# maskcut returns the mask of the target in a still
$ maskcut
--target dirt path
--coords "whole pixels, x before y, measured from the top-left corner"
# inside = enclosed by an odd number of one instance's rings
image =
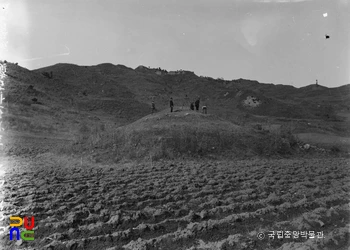
[[[21,241],[9,241],[9,235],[3,234],[0,244],[5,249],[170,249],[298,249],[302,246],[306,249],[345,249],[349,242],[349,208],[350,172],[348,159],[270,160],[257,160],[233,162],[167,162],[152,164],[124,164],[110,166],[88,165],[72,158],[63,159],[50,154],[45,154],[32,160],[17,158],[9,158],[4,161],[5,183],[1,188],[5,191],[2,211],[6,219],[12,215],[35,215],[35,240],[31,242]],[[274,230],[323,232],[325,238],[269,239],[268,232]],[[258,232],[265,232],[265,238],[260,241],[257,237]],[[3,226],[8,226],[8,218],[1,222]]]

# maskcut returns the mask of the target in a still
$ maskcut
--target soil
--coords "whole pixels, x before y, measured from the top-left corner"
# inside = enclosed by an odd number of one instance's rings
[[[7,227],[1,238],[1,249],[175,249],[349,249],[349,209],[350,172],[348,158],[319,159],[247,160],[234,162],[222,161],[172,161],[116,164],[112,165],[93,164],[85,161],[81,162],[71,158],[62,159],[50,153],[42,153],[31,159],[13,156],[1,159],[4,174],[2,214],[6,219],[1,221],[1,226]],[[9,241],[9,216],[35,216],[35,241]],[[307,232],[306,237],[290,238],[277,238],[277,231]],[[275,232],[274,240],[269,237],[270,230]],[[261,241],[258,237],[258,233],[266,235]]]

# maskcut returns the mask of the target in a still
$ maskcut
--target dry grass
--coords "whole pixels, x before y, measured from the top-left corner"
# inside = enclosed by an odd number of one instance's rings
[[[259,131],[246,127],[242,127],[214,116],[207,116],[194,112],[177,112],[179,113],[170,115],[166,113],[148,116],[124,127],[116,128],[102,124],[97,124],[91,128],[86,125],[81,126],[73,144],[65,150],[68,152],[92,152],[97,158],[104,153],[105,157],[112,158],[116,161],[127,159],[140,159],[151,158],[152,160],[167,159],[173,159],[181,157],[214,157],[227,156],[237,158],[256,156],[288,155],[293,154],[297,145],[297,140],[291,133],[282,131],[275,132]]]

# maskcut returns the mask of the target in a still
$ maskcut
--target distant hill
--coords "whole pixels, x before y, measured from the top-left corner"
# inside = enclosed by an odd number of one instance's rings
[[[200,77],[189,71],[179,71],[171,72],[161,69],[150,69],[141,65],[134,70],[124,66],[107,63],[94,66],[81,66],[61,63],[55,65],[31,71],[14,64],[8,64],[7,74],[12,83],[8,85],[8,92],[5,96],[9,102],[29,103],[34,98],[38,98],[40,102],[48,106],[52,105],[67,108],[77,107],[81,111],[96,111],[128,121],[136,120],[149,113],[151,101],[155,101],[157,108],[162,109],[168,108],[168,98],[173,97],[175,105],[189,107],[189,102],[195,100],[199,95],[202,104],[207,104],[209,111],[214,112],[218,115],[225,114],[226,119],[228,114],[232,114],[231,118],[240,113],[249,113],[257,115],[281,117],[306,118],[320,118],[329,119],[336,114],[331,110],[347,110],[350,106],[349,96],[350,92],[350,85],[334,88],[312,85],[300,88],[286,85],[277,85],[260,83],[256,81],[241,79],[228,81],[206,77]],[[260,100],[260,104],[254,108],[243,104],[247,97],[253,97]],[[27,91],[28,86],[33,85],[35,91]],[[52,79],[44,75],[46,71],[47,75],[52,71]]]
[[[322,86],[311,85],[301,88],[285,85],[266,84],[255,81],[240,79],[228,81],[206,77],[200,77],[189,71],[168,71],[161,69],[155,69],[139,66],[134,70],[125,66],[106,63],[94,66],[80,66],[69,64],[59,64],[32,71],[38,76],[45,72],[53,72],[53,79],[44,79],[48,84],[60,86],[66,86],[54,94],[65,98],[73,98],[86,109],[92,110],[101,109],[92,98],[102,99],[107,97],[118,99],[118,103],[108,101],[114,108],[108,108],[109,104],[104,105],[104,112],[112,113],[121,110],[125,117],[132,120],[142,117],[143,112],[150,110],[150,103],[152,99],[160,109],[167,108],[169,97],[173,97],[175,104],[189,106],[189,101],[193,101],[199,96],[208,107],[217,114],[230,112],[234,114],[244,112],[259,115],[300,118],[321,117],[325,118],[334,117],[334,113],[329,110],[342,110],[350,107],[349,95],[350,91],[349,85],[336,88],[329,88]],[[242,105],[244,100],[251,95],[261,100],[261,104],[255,108]],[[81,92],[89,98],[76,98]],[[127,103],[127,112],[125,105]]]
[[[7,63],[4,97],[9,113],[4,114],[3,127],[8,130],[35,133],[45,136],[54,134],[68,140],[74,140],[74,134],[80,130],[82,126],[94,126],[98,122],[117,127],[129,124],[146,116],[151,113],[151,101],[154,100],[157,110],[169,110],[169,98],[173,97],[176,109],[189,109],[189,104],[200,97],[201,105],[208,106],[208,113],[236,124],[244,117],[250,116],[250,121],[268,118],[309,119],[318,119],[325,122],[340,120],[336,113],[349,111],[350,105],[350,84],[335,88],[312,85],[300,88],[284,85],[267,84],[245,79],[227,80],[198,76],[193,72],[184,70],[170,71],[158,68],[149,68],[141,66],[134,69],[121,65],[106,63],[93,66],[82,66],[61,63],[32,71],[11,63]]]

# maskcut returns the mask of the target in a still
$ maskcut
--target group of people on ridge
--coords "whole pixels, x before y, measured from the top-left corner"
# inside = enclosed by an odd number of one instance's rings
[[[196,111],[199,111],[200,102],[200,98],[198,97],[195,102],[191,102],[190,107],[191,110],[194,110],[195,107]],[[208,106],[204,105],[202,107],[202,112],[205,114],[207,114],[207,107]]]
[[[198,111],[199,111],[200,98],[198,98],[195,102],[191,102],[190,107],[191,110],[194,110],[195,107],[197,112]],[[170,107],[170,112],[173,112],[174,104],[173,100],[174,99],[170,98],[170,103],[169,101]],[[152,101],[152,112],[153,114],[156,110],[154,101]],[[207,114],[207,107],[204,105],[202,108],[202,112],[205,114]]]
[[[199,108],[200,98],[199,98],[194,102],[195,103],[191,102],[190,107],[191,110],[194,110],[194,106],[198,112]]]

